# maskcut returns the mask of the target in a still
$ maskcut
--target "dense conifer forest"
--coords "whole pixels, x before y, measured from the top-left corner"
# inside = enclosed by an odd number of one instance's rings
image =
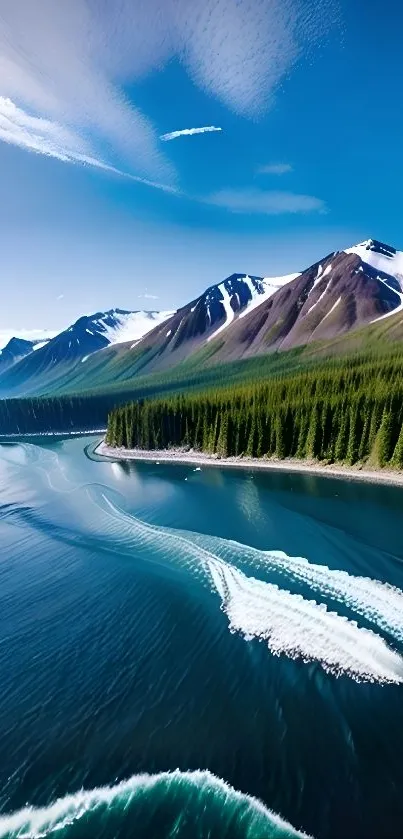
[[[105,428],[108,412],[117,402],[116,398],[101,395],[93,397],[75,396],[23,398],[4,399],[0,400],[0,435],[41,433],[46,432],[66,432],[74,430],[88,430]]]
[[[287,457],[305,458],[348,463],[368,462],[375,466],[403,468],[403,356],[399,353],[386,357],[352,357],[290,374],[281,373],[266,380],[210,389],[205,391],[153,399],[141,399],[114,409],[109,415],[107,441],[110,445],[131,448],[156,449],[179,446],[192,448],[220,456]]]
[[[117,405],[142,398],[149,398],[158,394],[167,394],[207,390],[214,383],[216,387],[223,387],[230,382],[266,379],[271,375],[285,368],[304,367],[313,362],[300,360],[301,349],[280,353],[274,353],[268,356],[223,364],[210,368],[193,370],[192,365],[186,363],[164,373],[141,376],[88,390],[68,393],[51,391],[47,396],[5,397],[0,400],[0,435],[36,433],[51,431],[91,430],[106,427],[109,412]]]

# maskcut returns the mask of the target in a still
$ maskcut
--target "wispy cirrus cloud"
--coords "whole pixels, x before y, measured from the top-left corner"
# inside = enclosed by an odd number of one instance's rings
[[[0,96],[0,140],[38,153],[58,159],[64,162],[79,162],[102,167],[102,162],[92,157],[87,145],[79,135],[53,121],[40,117],[32,116],[17,106],[11,99]]]
[[[260,166],[257,170],[257,174],[265,174],[279,176],[289,173],[293,171],[291,164],[285,163],[276,163]]]
[[[89,146],[79,135],[50,120],[29,115],[22,109],[17,107],[10,99],[0,96],[0,141],[65,162],[76,163],[97,168],[151,187],[172,193],[180,193],[175,187],[146,179],[120,170],[91,155]]]
[[[204,127],[185,129],[178,130],[160,135],[160,139],[163,141],[170,141],[178,138],[184,136],[190,136],[207,133],[216,132],[221,132],[223,128],[214,126],[204,126]]]
[[[10,99],[27,112],[55,123],[78,136],[90,151],[89,156],[95,160],[104,159],[100,149],[108,148],[108,163],[114,166],[127,165],[136,174],[174,179],[173,167],[161,152],[155,131],[150,121],[124,96],[120,73],[123,69],[119,52],[119,36],[114,29],[115,20],[119,17],[119,4],[103,0],[71,0],[67,3],[55,3],[51,0],[0,0],[0,94]],[[130,4],[124,3],[127,15]],[[135,14],[134,3],[130,14]]]
[[[255,117],[268,109],[274,101],[274,96],[280,82],[302,56],[333,24],[337,12],[338,0],[322,0],[321,4],[312,0],[219,0],[175,0],[179,30],[178,34],[183,46],[183,61],[195,82],[233,111],[246,117]]]
[[[333,24],[336,0],[253,0],[147,0],[70,0],[64,3],[48,0],[0,0],[0,94],[33,118],[47,120],[46,137],[36,149],[31,135],[31,149],[77,163],[80,154],[91,165],[109,166],[154,181],[175,184],[175,170],[162,149],[154,124],[124,92],[128,86],[135,91],[135,83],[153,71],[161,70],[174,56],[180,61],[195,84],[233,111],[245,117],[254,117],[269,107],[279,83],[307,48]],[[20,134],[8,134],[7,141],[25,147]],[[57,141],[61,131],[65,132],[61,147]]]
[[[321,199],[307,195],[283,191],[267,191],[255,189],[223,189],[207,197],[205,201],[213,205],[224,208],[234,213],[264,214],[271,215],[291,214],[315,212],[326,213],[326,203]]]

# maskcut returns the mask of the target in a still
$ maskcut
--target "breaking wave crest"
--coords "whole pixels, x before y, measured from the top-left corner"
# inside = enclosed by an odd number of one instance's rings
[[[403,682],[403,659],[378,633],[357,624],[356,617],[362,616],[376,627],[400,639],[403,619],[403,592],[378,581],[354,576],[281,553],[261,551],[224,539],[146,524],[112,503],[106,495],[104,487],[92,485],[70,494],[68,504],[74,506],[74,515],[68,518],[83,525],[76,533],[70,527],[69,538],[80,541],[86,533],[108,550],[130,556],[135,553],[152,562],[183,569],[221,598],[221,609],[228,618],[230,630],[239,633],[246,639],[257,638],[266,642],[272,653],[306,661],[318,661],[326,671],[336,675],[346,674],[357,681],[399,684]],[[351,620],[331,610],[325,600],[338,601],[354,611]],[[268,577],[272,573],[287,580],[288,587],[281,588],[270,580],[257,578],[258,574]],[[292,593],[288,588],[295,582],[304,583],[308,593]],[[311,597],[313,591],[319,603]]]
[[[227,839],[297,839],[308,835],[295,829],[279,816],[268,809],[257,799],[237,791],[208,771],[181,772],[177,770],[153,775],[136,775],[114,786],[107,786],[79,792],[58,799],[46,807],[38,808],[27,807],[9,815],[0,816],[0,839],[38,839],[42,837],[64,837],[72,839],[100,836],[112,836],[116,839],[127,834],[127,828],[138,839],[159,835],[159,839],[178,839],[214,836]]]
[[[328,610],[325,604],[320,604],[266,582],[245,575],[237,569],[218,561],[210,564],[211,574],[222,601],[222,607],[229,620],[231,631],[237,631],[248,640],[255,637],[266,641],[271,652],[276,655],[284,654],[291,658],[301,658],[306,661],[318,660],[325,670],[336,675],[347,674],[358,681],[366,681],[398,683],[403,681],[403,662],[399,655],[389,648],[381,637],[369,630],[357,627],[357,623]]]
[[[232,561],[247,562],[258,570],[273,571],[291,581],[309,586],[311,591],[317,592],[333,601],[341,603],[354,610],[356,614],[379,627],[399,641],[403,642],[403,592],[399,589],[375,579],[352,575],[347,572],[312,563],[302,557],[291,557],[280,551],[263,551],[231,541],[217,540],[213,537],[206,537],[207,540],[222,541],[224,545],[216,545],[217,552],[224,559],[231,557]],[[195,533],[195,540],[197,544],[200,537]]]
[[[162,550],[165,557],[184,563],[194,570],[204,569],[221,598],[223,611],[227,614],[231,630],[238,632],[248,639],[255,637],[266,641],[271,652],[277,655],[284,654],[291,658],[301,658],[306,661],[318,660],[327,671],[336,675],[347,674],[358,681],[376,681],[382,683],[403,683],[403,661],[399,654],[389,648],[383,638],[368,629],[358,627],[357,622],[327,610],[326,604],[316,602],[245,574],[234,564],[234,560],[250,561],[260,558],[267,567],[267,556],[271,557],[272,570],[278,570],[275,560],[280,560],[280,571],[293,569],[293,559],[283,554],[268,554],[231,541],[197,534],[190,534],[146,524],[116,508],[103,494],[101,502],[105,510],[109,510],[115,519],[121,534],[126,531],[141,544],[152,545],[154,551]],[[400,599],[403,607],[403,593],[377,581],[363,580],[338,571],[333,572],[325,566],[311,566],[307,560],[298,559],[296,568],[309,570],[304,577],[300,570],[299,575],[308,586],[313,579],[312,588],[323,596],[339,591],[347,597],[346,578],[357,583],[349,603],[357,602],[358,612],[368,617],[379,613],[384,626],[402,626],[402,616],[393,612],[396,599]],[[373,603],[371,593],[376,595]]]

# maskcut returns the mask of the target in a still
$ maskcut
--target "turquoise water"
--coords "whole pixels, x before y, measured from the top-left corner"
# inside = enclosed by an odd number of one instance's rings
[[[402,834],[403,658],[403,490],[298,474],[250,472],[153,463],[119,464],[93,458],[94,441],[89,438],[0,445],[0,837],[99,837],[247,839],[309,835],[325,839],[396,839]]]

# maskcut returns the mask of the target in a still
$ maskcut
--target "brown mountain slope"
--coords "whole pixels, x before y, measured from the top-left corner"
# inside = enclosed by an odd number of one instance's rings
[[[362,262],[358,255],[341,253],[331,255],[302,273],[299,277],[281,289],[272,297],[257,308],[236,321],[220,335],[221,343],[215,355],[215,360],[224,360],[260,354],[273,350],[285,349],[314,342],[338,337],[395,311],[400,302],[394,286],[395,279]]]

